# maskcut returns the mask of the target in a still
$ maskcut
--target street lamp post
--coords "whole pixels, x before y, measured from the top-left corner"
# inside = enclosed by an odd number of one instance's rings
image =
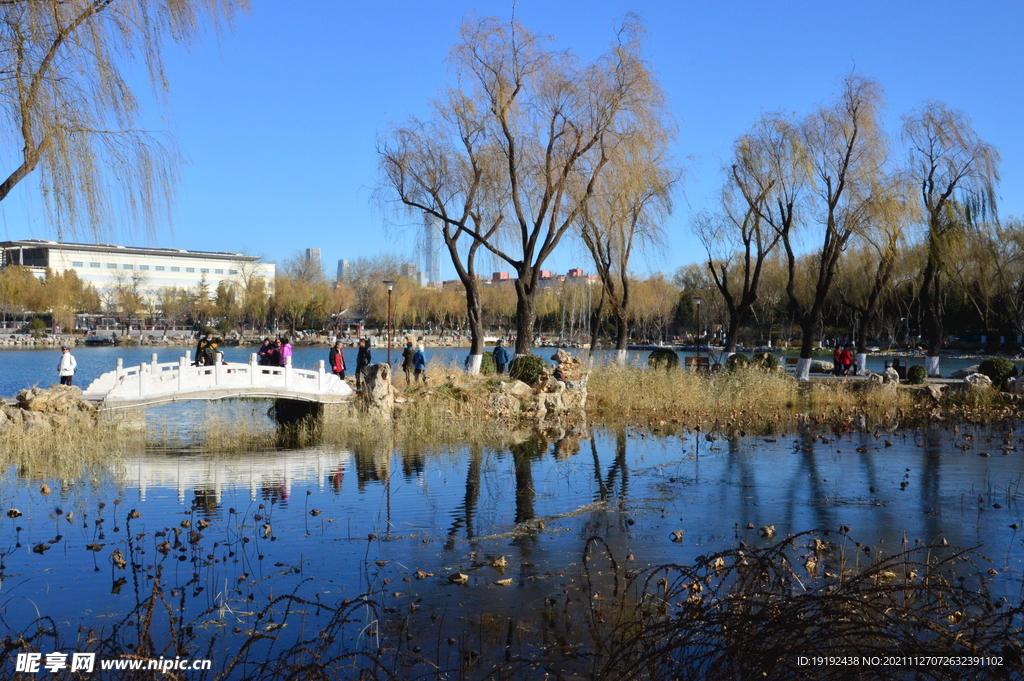
[[[701,329],[700,314],[702,301],[702,297],[695,297],[693,300],[696,306],[696,340],[697,344],[696,355],[697,362],[695,368],[699,370],[700,349],[700,335]]]
[[[396,281],[382,281],[387,286],[388,296],[388,331],[387,360],[390,367],[391,361],[392,337],[393,337],[392,328],[392,292]]]

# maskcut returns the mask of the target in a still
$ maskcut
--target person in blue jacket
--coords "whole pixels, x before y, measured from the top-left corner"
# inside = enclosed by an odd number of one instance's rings
[[[426,385],[426,370],[427,364],[424,352],[424,345],[419,343],[417,351],[413,356],[414,382],[417,380],[422,380],[423,384]]]
[[[501,375],[505,373],[510,360],[508,349],[504,345],[503,340],[499,339],[495,348],[493,351],[493,357],[496,367],[497,373]]]

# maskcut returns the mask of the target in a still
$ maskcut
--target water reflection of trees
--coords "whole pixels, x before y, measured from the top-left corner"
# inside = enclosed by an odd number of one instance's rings
[[[594,476],[597,487],[595,497],[599,501],[606,502],[611,500],[617,479],[619,484],[618,497],[621,501],[628,497],[629,481],[629,471],[626,459],[627,443],[628,438],[625,429],[620,428],[616,432],[616,438],[615,457],[606,474],[602,477],[601,466],[596,437],[590,437],[591,451],[594,467]]]
[[[475,535],[474,524],[475,515],[479,499],[481,471],[483,452],[482,446],[478,444],[471,444],[469,448],[468,465],[463,502],[456,510],[453,523],[448,534],[450,544],[458,535],[461,528],[466,527],[466,540],[473,540]]]
[[[362,442],[354,444],[353,449],[357,480],[358,491],[365,491],[367,483],[387,480],[390,476],[391,457],[393,446],[389,440],[384,441]]]

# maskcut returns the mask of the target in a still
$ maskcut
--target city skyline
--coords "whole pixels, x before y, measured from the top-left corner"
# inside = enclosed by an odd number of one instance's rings
[[[513,5],[507,2],[431,4],[403,2],[365,8],[314,1],[305,7],[339,30],[326,35],[308,32],[307,14],[283,15],[261,6],[239,20],[235,31],[188,52],[172,52],[168,65],[174,92],[165,117],[152,108],[145,123],[153,130],[171,130],[187,159],[177,197],[173,231],[161,224],[154,235],[111,233],[97,239],[134,246],[241,251],[276,262],[303,254],[304,244],[320,243],[323,264],[388,252],[418,263],[416,242],[422,216],[393,211],[374,196],[377,174],[376,141],[391,123],[428,115],[428,104],[450,80],[444,62],[469,11],[509,19]],[[855,5],[794,3],[773,7],[741,3],[703,6],[651,5],[608,0],[586,6],[516,2],[516,18],[535,32],[554,35],[555,44],[590,59],[606,49],[622,16],[635,10],[649,31],[646,54],[666,91],[681,130],[674,151],[686,174],[672,217],[666,222],[666,242],[635,262],[637,271],[666,271],[702,259],[704,253],[687,228],[691,215],[712,205],[733,140],[748,130],[762,110],[804,113],[833,97],[843,77],[852,72],[879,80],[888,97],[887,128],[898,150],[899,117],[929,98],[968,112],[980,136],[998,148],[1003,158],[1000,215],[1024,214],[1020,190],[1024,145],[1013,116],[1023,95],[1012,86],[1024,60],[1013,45],[1021,7],[1007,2],[973,6],[934,2],[925,14],[910,6],[864,3]],[[38,185],[27,179],[0,206],[0,239],[58,238],[38,206]],[[565,244],[544,267],[561,273],[588,260],[581,246]],[[952,55],[941,35],[963,35],[964,50]],[[446,256],[441,257],[442,280],[455,278]],[[66,241],[93,241],[90,234],[64,235]],[[500,263],[485,263],[481,271],[502,270]]]

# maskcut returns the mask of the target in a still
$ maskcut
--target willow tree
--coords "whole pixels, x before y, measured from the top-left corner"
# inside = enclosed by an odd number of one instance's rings
[[[624,363],[629,336],[630,303],[632,282],[629,272],[630,261],[636,248],[658,243],[661,238],[660,222],[671,212],[670,191],[678,176],[668,163],[666,148],[669,136],[646,136],[636,140],[638,147],[627,143],[624,152],[613,157],[578,222],[579,234],[591,255],[602,287],[599,302],[594,308],[591,329],[590,355],[594,354],[605,305],[609,306],[616,330],[617,362]]]
[[[461,29],[461,41],[453,48],[450,59],[456,84],[447,90],[429,125],[408,127],[415,136],[432,135],[437,143],[418,145],[430,156],[417,167],[429,191],[416,196],[408,181],[415,176],[412,172],[391,173],[399,164],[389,162],[385,143],[385,174],[405,205],[429,211],[460,236],[464,234],[516,271],[516,354],[528,353],[532,349],[542,266],[583,214],[607,165],[635,139],[664,135],[663,93],[641,56],[641,28],[628,20],[608,54],[588,63],[570,52],[552,50],[544,40],[518,23],[505,24],[491,17],[468,20]]]
[[[475,103],[460,90],[449,89],[444,99],[434,103],[434,120],[425,122],[414,119],[393,128],[379,144],[380,165],[383,178],[380,192],[384,197],[394,196],[407,210],[422,214],[428,229],[437,229],[464,289],[471,347],[466,369],[472,374],[478,373],[482,362],[484,335],[481,289],[476,270],[477,257],[483,243],[476,235],[483,239],[493,238],[503,221],[507,194],[500,182],[500,171],[493,166],[499,161],[487,135],[485,123]]]
[[[122,71],[124,61],[137,61],[145,65],[153,92],[162,98],[170,88],[163,64],[167,42],[188,43],[208,24],[218,28],[248,6],[248,0],[4,0],[0,5],[0,71],[3,75],[0,89],[1,133],[5,139],[8,155],[0,160],[8,168],[0,173],[0,201],[6,198],[17,184],[33,174],[38,178],[40,194],[59,229],[86,227],[97,233],[111,218],[122,214],[151,228],[168,205],[179,159],[172,142],[164,136],[137,129],[141,108]]]
[[[708,255],[707,266],[725,305],[728,321],[725,349],[727,354],[735,353],[739,329],[751,313],[758,298],[762,271],[782,238],[783,229],[775,230],[765,216],[774,209],[772,202],[780,200],[777,189],[784,192],[795,184],[784,179],[782,166],[792,160],[788,142],[777,119],[769,115],[761,118],[749,133],[739,138],[734,146],[734,154],[721,195],[722,211],[715,214],[704,212],[695,217],[691,228],[702,243]]]
[[[945,337],[943,326],[943,294],[948,256],[952,245],[958,242],[965,231],[973,228],[976,221],[995,211],[995,191],[999,178],[998,170],[999,154],[995,148],[982,140],[972,128],[970,118],[963,112],[949,109],[942,103],[932,101],[904,117],[903,136],[909,147],[909,163],[912,180],[917,186],[926,234],[925,238],[927,257],[921,277],[920,298],[926,347],[926,370],[929,375],[939,375],[939,354]]]
[[[787,309],[802,333],[801,351],[796,374],[799,380],[807,380],[813,351],[819,339],[822,318],[840,261],[851,240],[873,228],[872,219],[878,209],[885,171],[887,140],[878,121],[882,99],[881,88],[875,80],[851,75],[844,80],[841,94],[836,101],[813,112],[801,123],[794,149],[798,154],[795,165],[807,172],[804,225],[800,232],[788,227],[780,233],[788,268]],[[805,243],[813,250],[799,258],[798,253]]]
[[[838,296],[843,306],[854,313],[854,341],[857,349],[856,368],[858,373],[866,371],[866,352],[871,328],[877,321],[883,306],[893,291],[894,277],[898,260],[907,256],[908,230],[917,215],[916,206],[911,199],[912,189],[907,183],[907,177],[901,173],[895,173],[890,176],[880,178],[876,184],[873,200],[866,207],[866,221],[868,228],[860,230],[858,251],[839,267],[847,270],[838,288]]]

